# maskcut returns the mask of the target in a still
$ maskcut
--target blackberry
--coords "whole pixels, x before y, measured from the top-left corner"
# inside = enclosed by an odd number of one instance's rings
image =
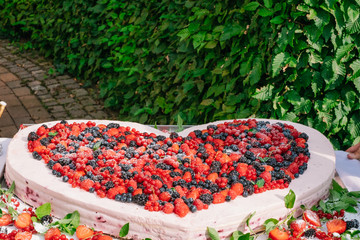
[[[66,158],[61,158],[57,161],[61,164],[60,165],[64,166],[68,165],[72,162],[70,158],[68,158],[64,157]]]
[[[170,139],[174,139],[179,137],[178,133],[174,132],[171,132],[170,135]]]
[[[39,160],[43,159],[42,158],[40,154],[36,151],[35,150],[32,154],[33,158]]]
[[[308,239],[313,238],[316,236],[316,230],[312,228],[309,229],[304,232],[304,237]]]
[[[103,185],[107,188],[105,189],[108,190],[114,187],[115,186],[113,182],[111,180],[107,182]]]
[[[306,133],[301,133],[299,136],[299,138],[302,138],[306,140],[307,141],[309,137]]]
[[[353,228],[357,229],[358,227],[359,229],[359,223],[357,219],[351,219],[353,220],[346,221],[346,228],[347,230]]]
[[[44,215],[40,220],[41,224],[46,225],[50,224],[51,222],[52,224],[53,218],[49,215]]]
[[[63,145],[59,143],[59,144],[56,145],[56,150],[60,153],[65,152],[66,151],[66,147]]]
[[[45,137],[46,138],[42,138],[40,141],[40,142],[43,146],[47,146],[50,142],[50,139]]]
[[[28,141],[34,141],[38,139],[40,137],[34,132],[30,132],[28,136]]]
[[[220,172],[221,170],[221,163],[218,161],[214,160],[211,164],[210,169],[211,172]]]
[[[160,136],[157,136],[158,141],[163,141],[167,138],[166,137],[162,135],[158,135]]]
[[[194,135],[195,133],[196,138],[201,138],[202,134],[203,133],[199,130],[194,130]]]
[[[201,195],[200,194],[199,198],[202,202],[208,205],[212,203],[213,201],[213,196],[210,194],[206,193]]]
[[[208,125],[207,127],[208,131],[210,129],[217,130],[217,126],[215,125]]]
[[[142,206],[146,206],[145,205],[148,200],[148,196],[146,194],[142,193],[143,194],[138,194],[134,196],[133,195],[132,201],[137,204]]]
[[[108,129],[114,128],[118,128],[121,126],[119,124],[115,123],[109,123],[107,126]]]

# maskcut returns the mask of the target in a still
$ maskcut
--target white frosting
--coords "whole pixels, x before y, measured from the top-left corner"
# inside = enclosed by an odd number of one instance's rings
[[[62,182],[61,178],[56,178],[42,161],[35,160],[27,148],[27,136],[31,131],[35,131],[41,124],[31,126],[17,133],[10,143],[7,156],[5,178],[8,183],[15,181],[16,186],[15,193],[21,200],[35,207],[47,202],[52,204],[53,214],[58,217],[63,217],[68,213],[78,210],[80,214],[82,223],[117,237],[123,224],[130,223],[129,238],[140,239],[146,238],[159,239],[206,239],[207,227],[215,228],[223,239],[236,230],[246,231],[246,221],[250,214],[255,213],[250,222],[252,228],[259,228],[267,218],[282,218],[288,214],[289,210],[285,208],[284,197],[292,188],[296,195],[295,209],[303,205],[310,207],[326,196],[330,185],[335,173],[335,155],[331,144],[326,137],[316,130],[300,124],[274,120],[266,120],[272,122],[283,122],[294,126],[298,131],[307,133],[310,137],[308,142],[311,155],[308,165],[308,169],[299,178],[293,180],[288,189],[267,191],[263,193],[252,195],[246,198],[239,197],[232,201],[219,204],[210,204],[209,209],[187,214],[183,219],[174,214],[167,214],[160,212],[149,212],[142,207],[132,203],[123,203],[105,198],[100,198],[96,195],[77,188],[72,188],[70,184]],[[139,124],[127,122],[116,122],[121,125],[133,127],[142,132],[153,132],[159,135],[169,135],[153,128]],[[188,128],[179,134],[185,136],[195,129],[204,129],[209,124]],[[92,120],[93,122],[107,124],[114,121]],[[87,120],[73,120],[67,122],[87,122]],[[48,127],[53,126],[56,122],[48,122]],[[217,124],[223,121],[210,124]]]

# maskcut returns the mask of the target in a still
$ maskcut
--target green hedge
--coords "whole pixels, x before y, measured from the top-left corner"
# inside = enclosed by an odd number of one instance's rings
[[[302,123],[315,128],[327,135],[336,148],[345,148],[360,140],[360,61],[359,57],[360,35],[360,0],[306,0],[280,1],[270,0],[248,1],[218,1],[148,0],[128,1],[106,0],[93,1],[85,0],[52,1],[30,0],[0,0],[0,25],[2,34],[13,38],[25,38],[30,40],[25,47],[34,47],[53,60],[59,72],[66,71],[83,80],[88,86],[98,85],[107,107],[119,110],[119,119],[155,124],[174,124],[180,116],[185,124],[195,124],[224,119],[255,117],[283,119]]]

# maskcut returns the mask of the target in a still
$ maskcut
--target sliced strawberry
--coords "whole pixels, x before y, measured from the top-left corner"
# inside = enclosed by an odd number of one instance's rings
[[[9,225],[12,221],[12,218],[10,214],[4,214],[0,219],[0,226],[5,226]]]
[[[113,240],[113,238],[107,235],[100,235],[102,236],[98,236],[97,240]]]
[[[45,240],[53,240],[51,239],[55,236],[60,236],[61,234],[60,230],[57,228],[50,228],[45,234],[44,236]]]
[[[213,196],[213,203],[216,204],[222,203],[225,202],[225,198],[224,194],[220,193],[215,193]]]
[[[276,228],[272,230],[269,233],[269,238],[273,240],[287,240],[291,237],[290,236],[286,231],[282,230],[278,229],[280,228]]]
[[[303,219],[310,224],[318,227],[322,225],[321,224],[319,216],[314,211],[310,210],[305,210],[305,212],[303,214]]]
[[[220,177],[217,175],[219,174],[215,172],[213,173],[212,173],[207,176],[207,180],[209,180],[213,182],[215,182],[218,177]]]
[[[176,214],[180,217],[185,217],[188,213],[190,210],[188,206],[184,203],[183,202],[181,203],[182,202],[175,204],[174,209],[175,214]]]
[[[270,183],[272,179],[271,173],[266,171],[262,172],[259,176],[261,178],[263,178],[266,183]]]
[[[18,232],[15,236],[15,240],[31,240],[32,238],[32,233],[27,231],[22,231]]]
[[[26,227],[30,226],[31,222],[32,224],[31,215],[29,213],[25,212],[24,212],[20,214],[19,214],[16,219],[14,223],[17,228],[22,229],[26,228]]]
[[[346,231],[346,222],[342,219],[333,219],[329,221],[326,224],[327,230],[328,228],[328,233],[336,233],[340,234]]]
[[[77,238],[81,239],[80,240],[92,237],[94,233],[94,231],[90,228],[84,225],[79,225],[76,229],[76,234]]]
[[[300,233],[304,231],[306,227],[306,222],[302,219],[298,219],[290,223],[290,229],[294,232]]]

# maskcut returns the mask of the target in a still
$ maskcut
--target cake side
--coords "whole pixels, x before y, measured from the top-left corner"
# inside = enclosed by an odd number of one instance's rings
[[[130,231],[128,236],[137,239],[149,237],[159,239],[206,239],[205,235],[207,226],[217,229],[222,237],[226,237],[236,230],[245,231],[245,221],[251,213],[256,212],[250,223],[252,228],[256,228],[269,218],[282,218],[289,212],[284,206],[283,198],[291,188],[297,195],[296,208],[303,204],[309,207],[327,195],[335,170],[334,164],[335,158],[331,144],[322,134],[315,130],[299,124],[287,123],[293,125],[296,129],[309,135],[309,148],[311,155],[308,169],[301,177],[291,182],[289,189],[268,191],[260,194],[251,195],[247,198],[239,197],[233,201],[221,204],[211,204],[209,209],[190,214],[182,218],[172,214],[165,214],[161,212],[150,212],[135,204],[122,203],[104,198],[100,198],[95,195],[77,188],[73,188],[68,184],[62,182],[60,178],[54,177],[43,162],[35,160],[28,151],[26,138],[30,131],[34,131],[40,125],[34,125],[19,132],[10,143],[7,159],[5,178],[9,183],[16,181],[16,195],[24,201],[36,207],[46,202],[52,203],[55,216],[62,217],[66,214],[75,210],[79,210],[82,223],[116,236],[123,225],[128,222],[130,223]],[[147,131],[154,131],[148,127]],[[186,134],[186,130],[179,134]],[[196,128],[202,129],[203,125]]]

